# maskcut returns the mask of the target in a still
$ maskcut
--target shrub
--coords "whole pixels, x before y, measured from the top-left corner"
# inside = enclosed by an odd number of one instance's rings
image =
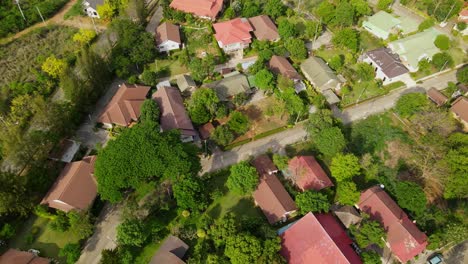
[[[254,191],[257,185],[259,180],[257,172],[255,168],[251,166],[245,161],[244,161],[232,166],[230,170],[230,174],[226,183],[227,187],[234,193],[241,195],[245,195],[249,194]]]
[[[79,244],[69,243],[68,243],[60,250],[59,255],[61,257],[66,257],[67,261],[68,264],[72,264],[76,262],[79,258],[81,253],[81,248]]]
[[[442,34],[437,36],[434,42],[435,46],[442,50],[448,50],[450,47],[450,40],[448,36]]]
[[[419,25],[418,28],[419,31],[424,31],[424,30],[429,28],[433,26],[435,24],[435,20],[432,18],[428,18]]]
[[[404,95],[399,98],[396,104],[395,109],[397,113],[403,117],[409,117],[415,113],[421,110],[428,105],[428,100],[424,94],[418,93],[410,93]]]
[[[454,61],[452,57],[446,52],[441,52],[443,53],[438,53],[433,56],[432,59],[432,63],[437,69],[437,70],[441,71],[443,70],[454,66]]]
[[[228,127],[233,131],[238,134],[241,135],[248,131],[250,125],[248,117],[244,114],[240,112],[236,111],[232,112],[234,113],[231,113],[229,121],[227,123]]]

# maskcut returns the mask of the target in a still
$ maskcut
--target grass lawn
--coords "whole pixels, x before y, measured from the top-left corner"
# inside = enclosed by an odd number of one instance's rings
[[[162,59],[156,59],[155,62],[148,65],[149,69],[153,71],[158,73],[159,77],[167,77],[176,75],[186,73],[189,71],[185,66],[181,65],[179,61],[178,60]]]
[[[151,260],[151,259],[154,255],[158,249],[161,243],[152,242],[144,247],[139,255],[135,258],[134,263],[135,264],[148,264]]]
[[[377,96],[384,95],[394,89],[401,87],[401,85],[399,84],[385,86],[381,88],[377,86],[377,84],[373,81],[368,82],[362,82],[354,84],[348,91],[342,90],[342,98],[341,105],[346,106],[372,98]]]
[[[461,48],[456,47],[448,49],[448,53],[450,54],[454,61],[455,66],[456,65],[460,64],[465,63],[468,61],[468,57],[465,54]]]
[[[315,54],[314,55],[321,58],[327,62],[333,57],[336,55],[342,55],[344,56],[346,52],[342,49],[337,49],[333,48],[335,49],[319,49],[314,51]]]
[[[213,35],[208,27],[200,28],[182,27],[182,32],[183,38],[187,48],[191,54],[194,54],[198,57],[203,57],[203,52],[217,56],[219,55],[218,49],[215,45],[216,43],[214,42]]]
[[[50,226],[51,220],[34,216],[33,216],[25,222],[22,228],[18,233],[14,239],[10,242],[9,246],[13,248],[18,248],[22,250],[35,249],[40,251],[42,255],[51,258],[55,258],[60,260],[60,263],[66,263],[64,259],[58,257],[59,250],[64,247],[67,243],[78,243],[79,239],[75,235],[70,232],[59,232],[52,230]],[[32,243],[28,243],[28,237],[31,233],[33,227],[39,228],[39,232],[34,237]]]

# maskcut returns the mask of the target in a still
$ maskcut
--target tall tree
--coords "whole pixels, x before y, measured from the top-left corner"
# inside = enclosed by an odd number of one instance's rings
[[[160,116],[160,111],[159,107],[155,101],[151,99],[146,99],[143,103],[140,112],[140,122],[159,122]]]
[[[334,35],[332,39],[333,44],[339,47],[346,48],[347,48],[354,52],[357,52],[359,48],[359,36],[357,32],[354,29],[350,28],[343,28],[345,29],[338,30]]]
[[[395,193],[397,200],[398,205],[403,208],[408,210],[413,213],[417,215],[421,215],[426,209],[427,199],[425,194],[422,188],[418,184],[410,182],[398,182],[396,188]]]
[[[339,182],[349,180],[353,177],[358,175],[361,169],[359,162],[359,160],[355,155],[351,154],[339,154],[333,158],[330,168],[333,177]]]
[[[287,8],[286,7],[281,0],[268,0],[264,6],[264,11],[266,14],[274,19],[276,19],[279,17],[284,15],[286,11]]]
[[[234,165],[230,168],[230,174],[226,183],[227,187],[233,192],[240,195],[247,195],[253,192],[257,186],[259,179],[256,169],[248,164],[246,161],[244,161]]]
[[[203,124],[209,121],[214,117],[215,117],[216,111],[218,107],[219,99],[214,90],[207,88],[200,88],[195,91],[192,95],[188,104],[188,111],[191,118],[194,123],[199,124]]]
[[[18,176],[12,173],[6,172],[0,172],[0,216],[11,215],[16,215],[26,216],[29,212],[33,205],[27,192],[26,187],[26,177]]]
[[[307,190],[307,191],[300,193],[296,195],[295,201],[299,210],[298,210],[300,214],[304,215],[310,212],[328,212],[330,207],[330,203],[328,199],[324,194],[311,190]]]
[[[244,114],[238,111],[235,111],[231,113],[230,118],[227,124],[229,128],[230,129],[236,133],[240,135],[241,135],[248,131],[250,124],[248,117]]]
[[[351,226],[350,230],[354,237],[355,237],[356,241],[361,248],[366,248],[370,245],[375,244],[382,248],[385,244],[384,240],[386,237],[385,231],[381,225],[377,221],[373,221],[366,218],[357,229],[356,226]]]
[[[357,188],[354,182],[350,181],[344,181],[338,183],[338,188],[337,186],[335,200],[339,203],[345,205],[349,205],[353,206],[359,201],[360,193],[357,189]]]
[[[234,236],[228,237],[226,241],[226,246],[224,254],[230,259],[231,263],[236,264],[255,263],[262,254],[262,244],[260,240],[254,236],[247,233],[241,233]]]
[[[189,174],[174,182],[173,187],[174,196],[177,202],[178,207],[185,210],[202,210],[206,208],[207,204],[206,190],[204,189],[204,185],[202,181],[199,177]]]

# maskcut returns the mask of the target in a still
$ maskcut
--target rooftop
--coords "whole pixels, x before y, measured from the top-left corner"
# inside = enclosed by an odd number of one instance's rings
[[[48,264],[52,262],[49,259],[36,256],[36,255],[30,252],[25,251],[21,251],[14,249],[8,249],[4,254],[0,256],[0,264]]]
[[[465,122],[468,122],[468,99],[464,97],[458,97],[453,103],[451,109],[452,112],[456,114],[459,118]]]
[[[215,19],[218,14],[221,10],[223,6],[223,0],[173,0],[170,5],[170,7],[183,12],[190,13],[200,17],[207,17],[213,19]]]
[[[228,101],[232,97],[241,93],[249,93],[251,90],[247,77],[243,74],[236,72],[229,76],[226,76],[222,79],[205,85],[214,89],[218,96],[221,101]]]
[[[150,264],[183,264],[185,263],[182,259],[189,248],[187,244],[177,237],[170,235],[163,241],[158,250],[149,263]]]
[[[288,60],[287,58],[281,56],[273,55],[269,62],[269,66],[272,71],[277,74],[280,74],[290,79],[300,80],[304,79],[302,77],[291,64]]]
[[[332,182],[315,158],[312,156],[297,156],[289,161],[289,172],[295,183],[301,190],[308,190],[312,189],[318,191],[325,188],[329,187],[334,186]]]
[[[155,34],[156,42],[159,45],[165,42],[166,41],[172,41],[177,43],[180,44],[182,43],[180,37],[179,26],[173,24],[168,22],[164,22],[164,23],[158,26],[156,30],[156,36]]]
[[[278,169],[273,162],[268,156],[269,155],[264,154],[257,157],[252,161],[252,165],[255,167],[259,174],[259,175],[268,174],[273,174],[279,171],[278,170]]]
[[[300,67],[305,76],[309,79],[316,88],[322,91],[329,89],[335,89],[341,82],[330,67],[321,59],[316,57],[311,56],[302,63]]]
[[[400,59],[398,55],[393,53],[390,49],[386,48],[380,48],[375,50],[369,51],[365,54],[373,61],[374,61],[377,66],[381,68],[382,72],[389,78],[393,78],[409,72],[407,68],[402,64]]]
[[[252,17],[248,19],[253,28],[253,32],[256,38],[261,41],[266,41],[264,40],[273,41],[278,40],[280,37],[276,26],[273,22],[268,16],[264,15],[260,15],[258,16]]]
[[[231,20],[217,23],[213,24],[213,27],[215,31],[215,39],[219,42],[224,46],[233,44],[238,43],[250,43],[252,38],[250,33],[253,29],[249,22],[246,18],[236,18]]]
[[[448,100],[448,98],[439,91],[438,90],[434,88],[430,88],[427,93],[428,97],[435,103],[439,106],[444,105]]]

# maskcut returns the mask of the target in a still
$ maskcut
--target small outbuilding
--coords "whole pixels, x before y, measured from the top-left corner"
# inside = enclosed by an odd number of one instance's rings
[[[160,52],[168,52],[174,50],[180,49],[182,43],[179,30],[179,26],[173,24],[168,22],[165,22],[157,27],[155,36],[157,48]]]
[[[342,223],[348,229],[351,225],[355,225],[359,223],[362,219],[362,218],[357,210],[352,206],[347,205],[343,206],[336,205],[332,206],[331,210],[335,215]]]
[[[189,246],[183,241],[177,237],[171,235],[166,238],[160,246],[158,250],[149,263],[150,264],[184,264],[186,263],[182,260],[189,248]]]
[[[430,88],[427,93],[428,98],[435,103],[439,107],[447,103],[448,99],[447,97],[438,90],[434,88]]]
[[[177,85],[180,91],[183,93],[186,91],[193,92],[196,88],[197,87],[195,82],[190,75],[184,74],[177,78]]]

